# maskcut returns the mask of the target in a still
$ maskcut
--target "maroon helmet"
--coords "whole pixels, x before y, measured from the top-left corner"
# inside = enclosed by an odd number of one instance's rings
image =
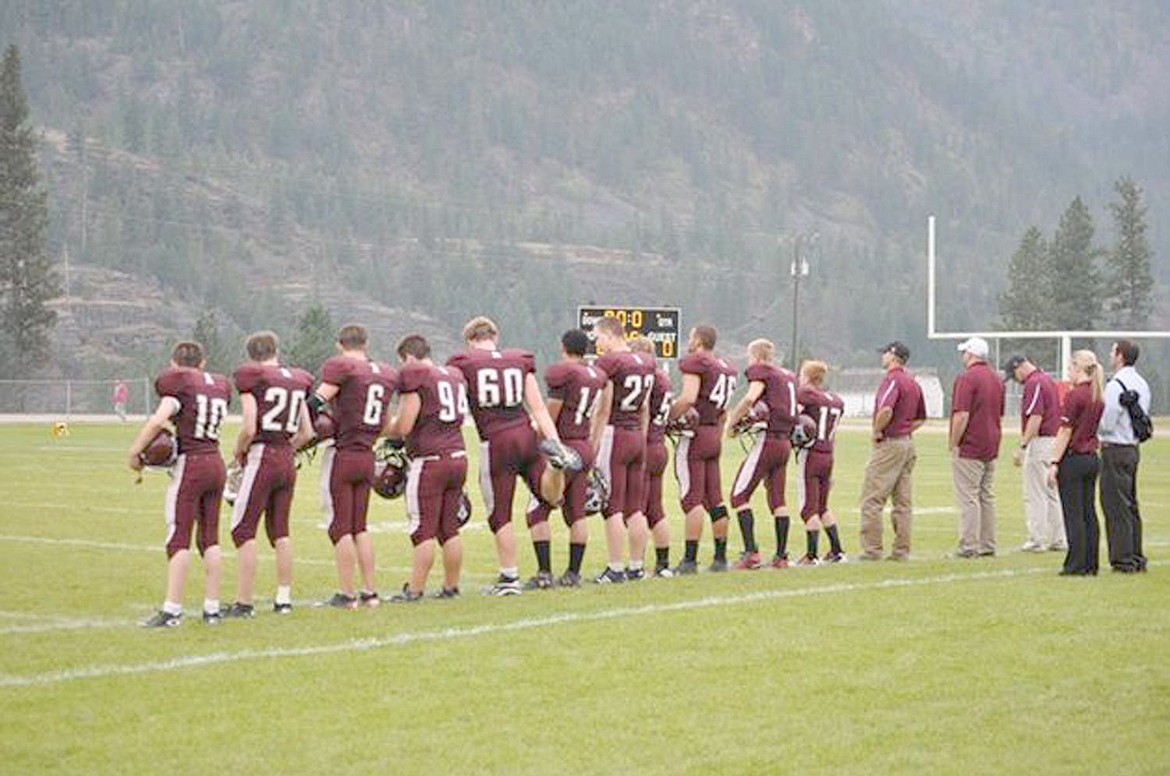
[[[797,417],[797,421],[790,433],[790,439],[794,447],[803,448],[811,447],[816,442],[818,431],[816,422],[812,417],[802,414]]]

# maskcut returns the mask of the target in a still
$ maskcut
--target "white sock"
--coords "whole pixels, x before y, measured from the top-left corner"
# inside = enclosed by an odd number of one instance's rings
[[[166,613],[172,615],[181,615],[183,611],[182,603],[175,603],[167,600],[163,602],[162,610]]]
[[[210,599],[204,598],[203,611],[210,614],[220,612],[220,602],[216,599]]]
[[[607,565],[609,569],[617,573],[622,573],[625,569],[624,565],[620,561],[616,563],[612,562]]]
[[[519,574],[517,567],[500,567],[500,574],[505,577],[509,579],[514,579],[518,578]]]
[[[632,570],[640,570],[644,568],[644,561],[631,561],[628,567]]]
[[[287,604],[291,603],[291,586],[278,586],[275,595],[275,603],[280,604]]]

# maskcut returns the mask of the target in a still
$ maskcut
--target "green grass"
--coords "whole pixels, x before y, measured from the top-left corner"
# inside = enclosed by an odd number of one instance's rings
[[[0,426],[0,754],[3,773],[646,773],[1120,773],[1165,773],[1170,759],[1170,567],[1158,563],[1170,544],[1170,440],[1143,447],[1141,491],[1153,568],[1148,575],[1058,579],[1059,557],[1011,552],[1023,541],[1019,473],[1007,463],[998,471],[1001,557],[975,562],[943,559],[954,543],[956,518],[941,434],[919,434],[914,561],[729,574],[500,598],[478,597],[351,613],[301,607],[288,619],[267,615],[209,630],[193,619],[174,631],[147,631],[133,625],[159,605],[164,578],[161,474],[136,487],[122,461],[133,427],[74,425],[70,438],[51,440],[46,426]],[[298,561],[295,597],[322,598],[335,588],[330,549],[317,515],[315,468],[303,480],[292,523]],[[860,477],[868,451],[863,433],[844,431],[833,498],[847,551],[856,552]],[[400,586],[409,557],[403,504],[375,499],[372,513],[383,590]],[[495,566],[481,502],[475,492],[477,529],[467,533],[468,592],[489,580]],[[595,521],[585,570],[598,571],[604,559],[601,525]],[[202,594],[199,563],[193,563],[185,606],[196,614]],[[263,547],[258,590],[272,592],[271,552]],[[668,510],[674,515],[676,560],[682,541],[673,481],[668,477]],[[554,557],[558,571],[565,561],[565,529],[554,521]],[[725,487],[742,455],[734,442],[725,456]],[[103,546],[31,542],[28,537],[96,542]],[[772,548],[771,526],[758,528],[766,552]],[[226,590],[233,588],[234,558],[228,552]],[[803,531],[794,528],[792,546],[803,550]],[[531,551],[525,550],[523,572],[532,572]],[[708,531],[700,559],[711,557]]]

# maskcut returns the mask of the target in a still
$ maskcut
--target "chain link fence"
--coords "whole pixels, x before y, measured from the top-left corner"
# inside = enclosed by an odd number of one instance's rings
[[[125,413],[139,415],[153,412],[154,400],[151,377],[142,377],[122,380],[0,380],[0,414],[48,414],[66,417],[75,414],[115,414],[115,391],[119,381],[126,385]]]

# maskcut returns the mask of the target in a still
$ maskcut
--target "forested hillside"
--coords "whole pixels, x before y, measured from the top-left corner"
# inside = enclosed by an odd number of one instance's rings
[[[797,234],[820,233],[803,296],[802,344],[839,362],[872,362],[872,347],[897,336],[942,360],[952,357],[947,344],[924,344],[924,216],[939,214],[946,326],[991,326],[1008,259],[1029,224],[1048,229],[1075,195],[1091,204],[1101,242],[1110,239],[1105,207],[1114,179],[1131,174],[1147,191],[1157,279],[1169,281],[1170,105],[1170,22],[1157,0],[1040,2],[717,0],[705,2],[171,2],[11,0],[0,7],[0,42],[20,45],[33,118],[44,128],[43,163],[52,209],[51,251],[70,261],[69,298],[62,302],[55,373],[102,375],[155,363],[167,339],[190,331],[200,310],[214,308],[228,340],[261,325],[287,332],[307,303],[322,302],[335,317],[370,323],[381,355],[407,330],[421,329],[448,350],[467,315],[485,311],[501,320],[508,340],[550,356],[577,303],[592,302],[680,304],[687,322],[712,320],[734,344],[765,333],[786,347],[791,327],[789,264]],[[1163,294],[1155,319],[1170,320]]]

